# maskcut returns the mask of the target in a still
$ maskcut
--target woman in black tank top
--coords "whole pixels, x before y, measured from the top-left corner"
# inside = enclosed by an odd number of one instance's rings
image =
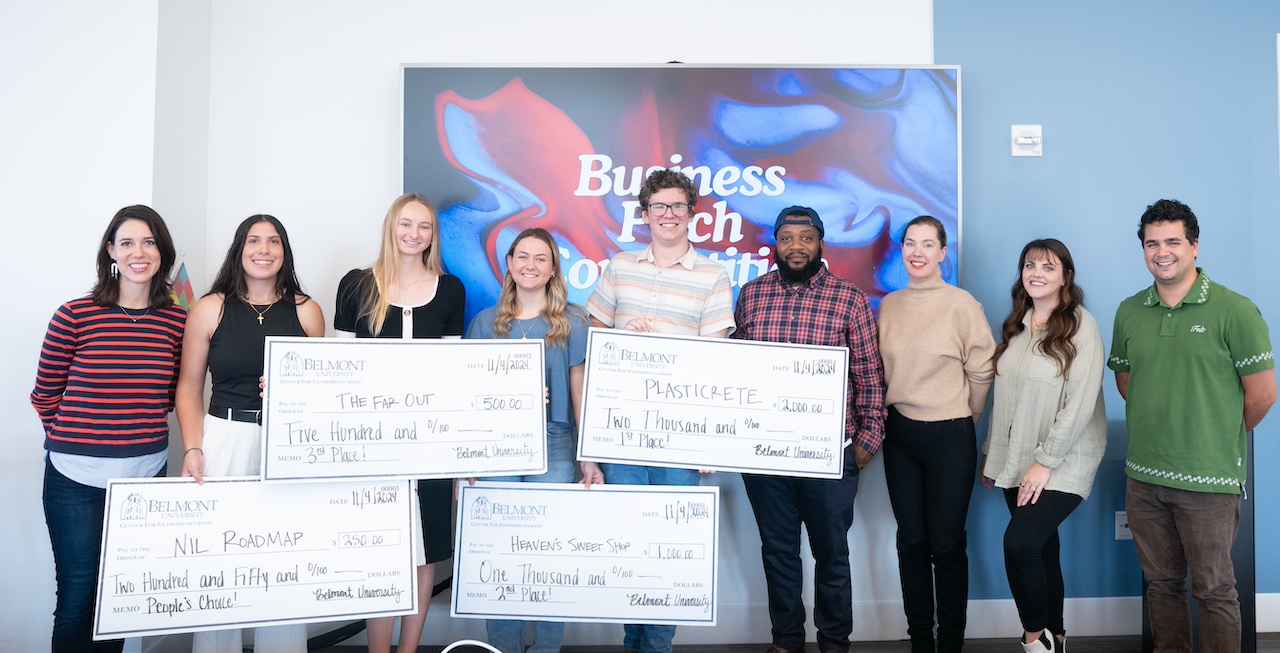
[[[203,483],[203,476],[257,475],[260,467],[262,400],[259,387],[266,336],[324,336],[324,319],[319,305],[302,292],[294,270],[293,257],[283,225],[271,215],[255,215],[241,222],[219,272],[207,294],[192,308],[184,338],[176,401],[184,448],[182,475]],[[267,653],[306,651],[306,625],[292,625],[258,629],[254,650]],[[196,633],[193,649],[196,653],[238,653],[243,649],[239,629]],[[212,396],[207,412],[202,405],[206,369],[212,377]]]
[[[440,252],[438,216],[431,202],[419,194],[405,194],[395,200],[384,218],[379,256],[370,268],[353,270],[340,281],[336,301],[334,326],[337,337],[380,338],[458,338],[463,334],[465,291],[460,279],[444,272]],[[418,582],[418,613],[401,617],[397,653],[413,653],[419,644],[434,586],[437,564],[452,556],[452,482],[449,478],[418,481],[419,517],[423,546],[416,573]],[[390,653],[395,617],[366,619],[369,653]]]

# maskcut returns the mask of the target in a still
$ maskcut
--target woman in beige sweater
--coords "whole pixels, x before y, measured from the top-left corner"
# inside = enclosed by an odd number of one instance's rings
[[[946,231],[941,222],[930,216],[921,216],[909,222],[902,238],[902,259],[909,277],[908,287],[885,296],[880,306],[879,335],[887,385],[886,402],[889,406],[884,445],[886,482],[898,527],[897,543],[904,604],[912,653],[961,651],[966,622],[968,582],[965,522],[977,467],[976,423],[986,403],[993,377],[992,360],[995,344],[981,306],[970,294],[943,281],[939,266],[946,257]],[[934,636],[935,606],[937,629],[936,649]]]
[[[1058,239],[1030,241],[1019,258],[1019,276],[1012,289],[1012,309],[1002,325],[1002,342],[996,349],[997,374],[995,378],[989,436],[984,444],[983,485],[1002,488],[1012,518],[1004,536],[1006,568],[1011,589],[1024,630],[1023,646],[1026,653],[1052,653],[1065,643],[1063,573],[1060,565],[1058,527],[1089,494],[1106,445],[1106,417],[1102,389],[1105,353],[1099,330],[1093,317],[1082,307],[1084,292],[1075,282],[1075,267],[1069,251]]]

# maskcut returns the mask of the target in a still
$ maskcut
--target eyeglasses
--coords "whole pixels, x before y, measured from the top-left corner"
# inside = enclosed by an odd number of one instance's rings
[[[681,203],[677,204],[650,203],[647,208],[646,211],[653,215],[659,216],[664,215],[669,211],[676,217],[685,217],[689,215],[691,209],[690,205]]]

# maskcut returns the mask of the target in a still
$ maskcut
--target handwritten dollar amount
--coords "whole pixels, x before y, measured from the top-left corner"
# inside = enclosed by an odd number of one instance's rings
[[[368,531],[366,532],[352,532],[340,533],[333,544],[339,548],[352,548],[386,546],[399,544],[399,531]]]
[[[492,396],[478,396],[471,406],[477,410],[488,411],[524,410],[535,406],[529,395],[496,395]]]
[[[828,412],[827,401],[802,399],[786,397],[780,397],[776,404],[776,409],[783,412],[821,414]]]

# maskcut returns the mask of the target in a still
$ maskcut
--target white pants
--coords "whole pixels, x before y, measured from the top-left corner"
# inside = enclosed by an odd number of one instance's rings
[[[250,422],[238,422],[207,415],[204,417],[202,450],[205,464],[203,472],[206,477],[258,475],[260,471],[262,439],[261,426]],[[307,653],[307,628],[305,624],[256,628],[254,640],[254,653]],[[243,649],[242,629],[195,632],[193,640],[193,653],[241,653]]]

